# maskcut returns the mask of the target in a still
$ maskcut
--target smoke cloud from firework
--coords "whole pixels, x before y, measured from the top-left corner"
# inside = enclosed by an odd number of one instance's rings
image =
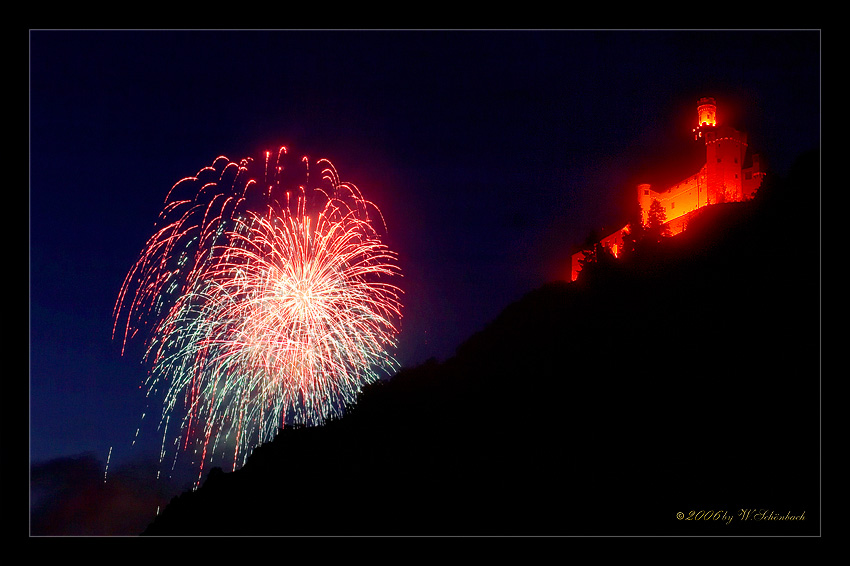
[[[390,281],[400,275],[395,254],[382,243],[380,235],[386,228],[378,208],[366,199],[354,184],[342,181],[329,160],[293,159],[284,147],[274,155],[268,151],[260,164],[249,158],[237,163],[221,156],[192,176],[178,181],[169,192],[155,230],[126,277],[115,305],[113,335],[125,345],[139,333],[146,338],[144,359],[150,366],[145,388],[150,399],[163,399],[159,427],[163,437],[160,458],[190,450],[199,455],[201,473],[205,463],[218,456],[237,467],[257,444],[270,440],[281,426],[297,424],[313,426],[342,415],[364,387],[399,368],[393,356],[401,317],[401,289]],[[262,175],[252,174],[260,166]]]

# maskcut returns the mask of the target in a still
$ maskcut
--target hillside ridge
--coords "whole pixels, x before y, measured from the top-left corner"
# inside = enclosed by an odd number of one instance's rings
[[[585,270],[575,283],[553,282],[531,291],[458,347],[454,357],[402,369],[392,380],[368,386],[346,416],[317,428],[285,429],[272,441],[256,448],[241,470],[228,473],[214,468],[200,489],[177,496],[145,531],[145,535],[710,535],[817,534],[819,527],[819,272],[793,267],[800,257],[819,255],[818,205],[799,207],[797,194],[819,195],[818,156],[804,155],[787,179],[770,181],[753,201],[710,207],[688,229],[649,253]],[[721,509],[731,514],[750,507],[805,516],[804,521],[695,523],[676,519],[677,511]]]

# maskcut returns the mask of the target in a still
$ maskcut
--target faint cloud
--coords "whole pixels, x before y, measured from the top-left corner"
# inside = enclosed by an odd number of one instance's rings
[[[105,481],[104,464],[92,454],[87,453],[33,464],[31,469],[30,532],[31,536],[131,536],[140,534],[155,517],[158,507],[165,507],[175,489],[165,481],[156,479],[156,463],[134,462],[110,471]]]

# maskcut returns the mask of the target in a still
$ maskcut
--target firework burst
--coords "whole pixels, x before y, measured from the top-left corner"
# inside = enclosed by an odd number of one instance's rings
[[[151,369],[146,383],[148,394],[162,393],[163,458],[170,427],[177,450],[198,449],[201,467],[215,454],[231,450],[234,469],[247,456],[252,446],[268,440],[285,424],[319,425],[353,405],[363,386],[398,368],[392,356],[401,316],[400,289],[388,281],[399,274],[394,255],[381,241],[376,227],[384,227],[378,208],[363,198],[356,186],[341,181],[330,161],[317,160],[320,175],[315,187],[311,187],[309,159],[303,157],[295,171],[304,184],[284,186],[291,174],[283,165],[288,152],[282,147],[275,159],[267,152],[262,182],[249,175],[251,159],[236,164],[221,156],[194,176],[177,182],[167,196],[158,227],[126,277],[116,302],[114,334],[125,343],[141,330],[148,334],[145,357]]]

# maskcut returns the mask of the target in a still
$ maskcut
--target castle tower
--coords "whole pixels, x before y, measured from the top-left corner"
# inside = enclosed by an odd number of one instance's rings
[[[698,100],[698,126],[717,126],[716,113],[716,102],[714,98],[708,97],[704,97]]]
[[[707,97],[698,100],[698,126],[694,130],[696,139],[703,138],[706,149],[706,162],[707,204],[739,201],[743,199],[743,179],[742,170],[747,149],[747,135],[728,126],[718,124],[715,100]]]
[[[637,196],[639,205],[641,212],[641,223],[645,225],[648,220],[648,212],[652,202],[653,198],[651,190],[651,185],[646,183],[637,184]]]

